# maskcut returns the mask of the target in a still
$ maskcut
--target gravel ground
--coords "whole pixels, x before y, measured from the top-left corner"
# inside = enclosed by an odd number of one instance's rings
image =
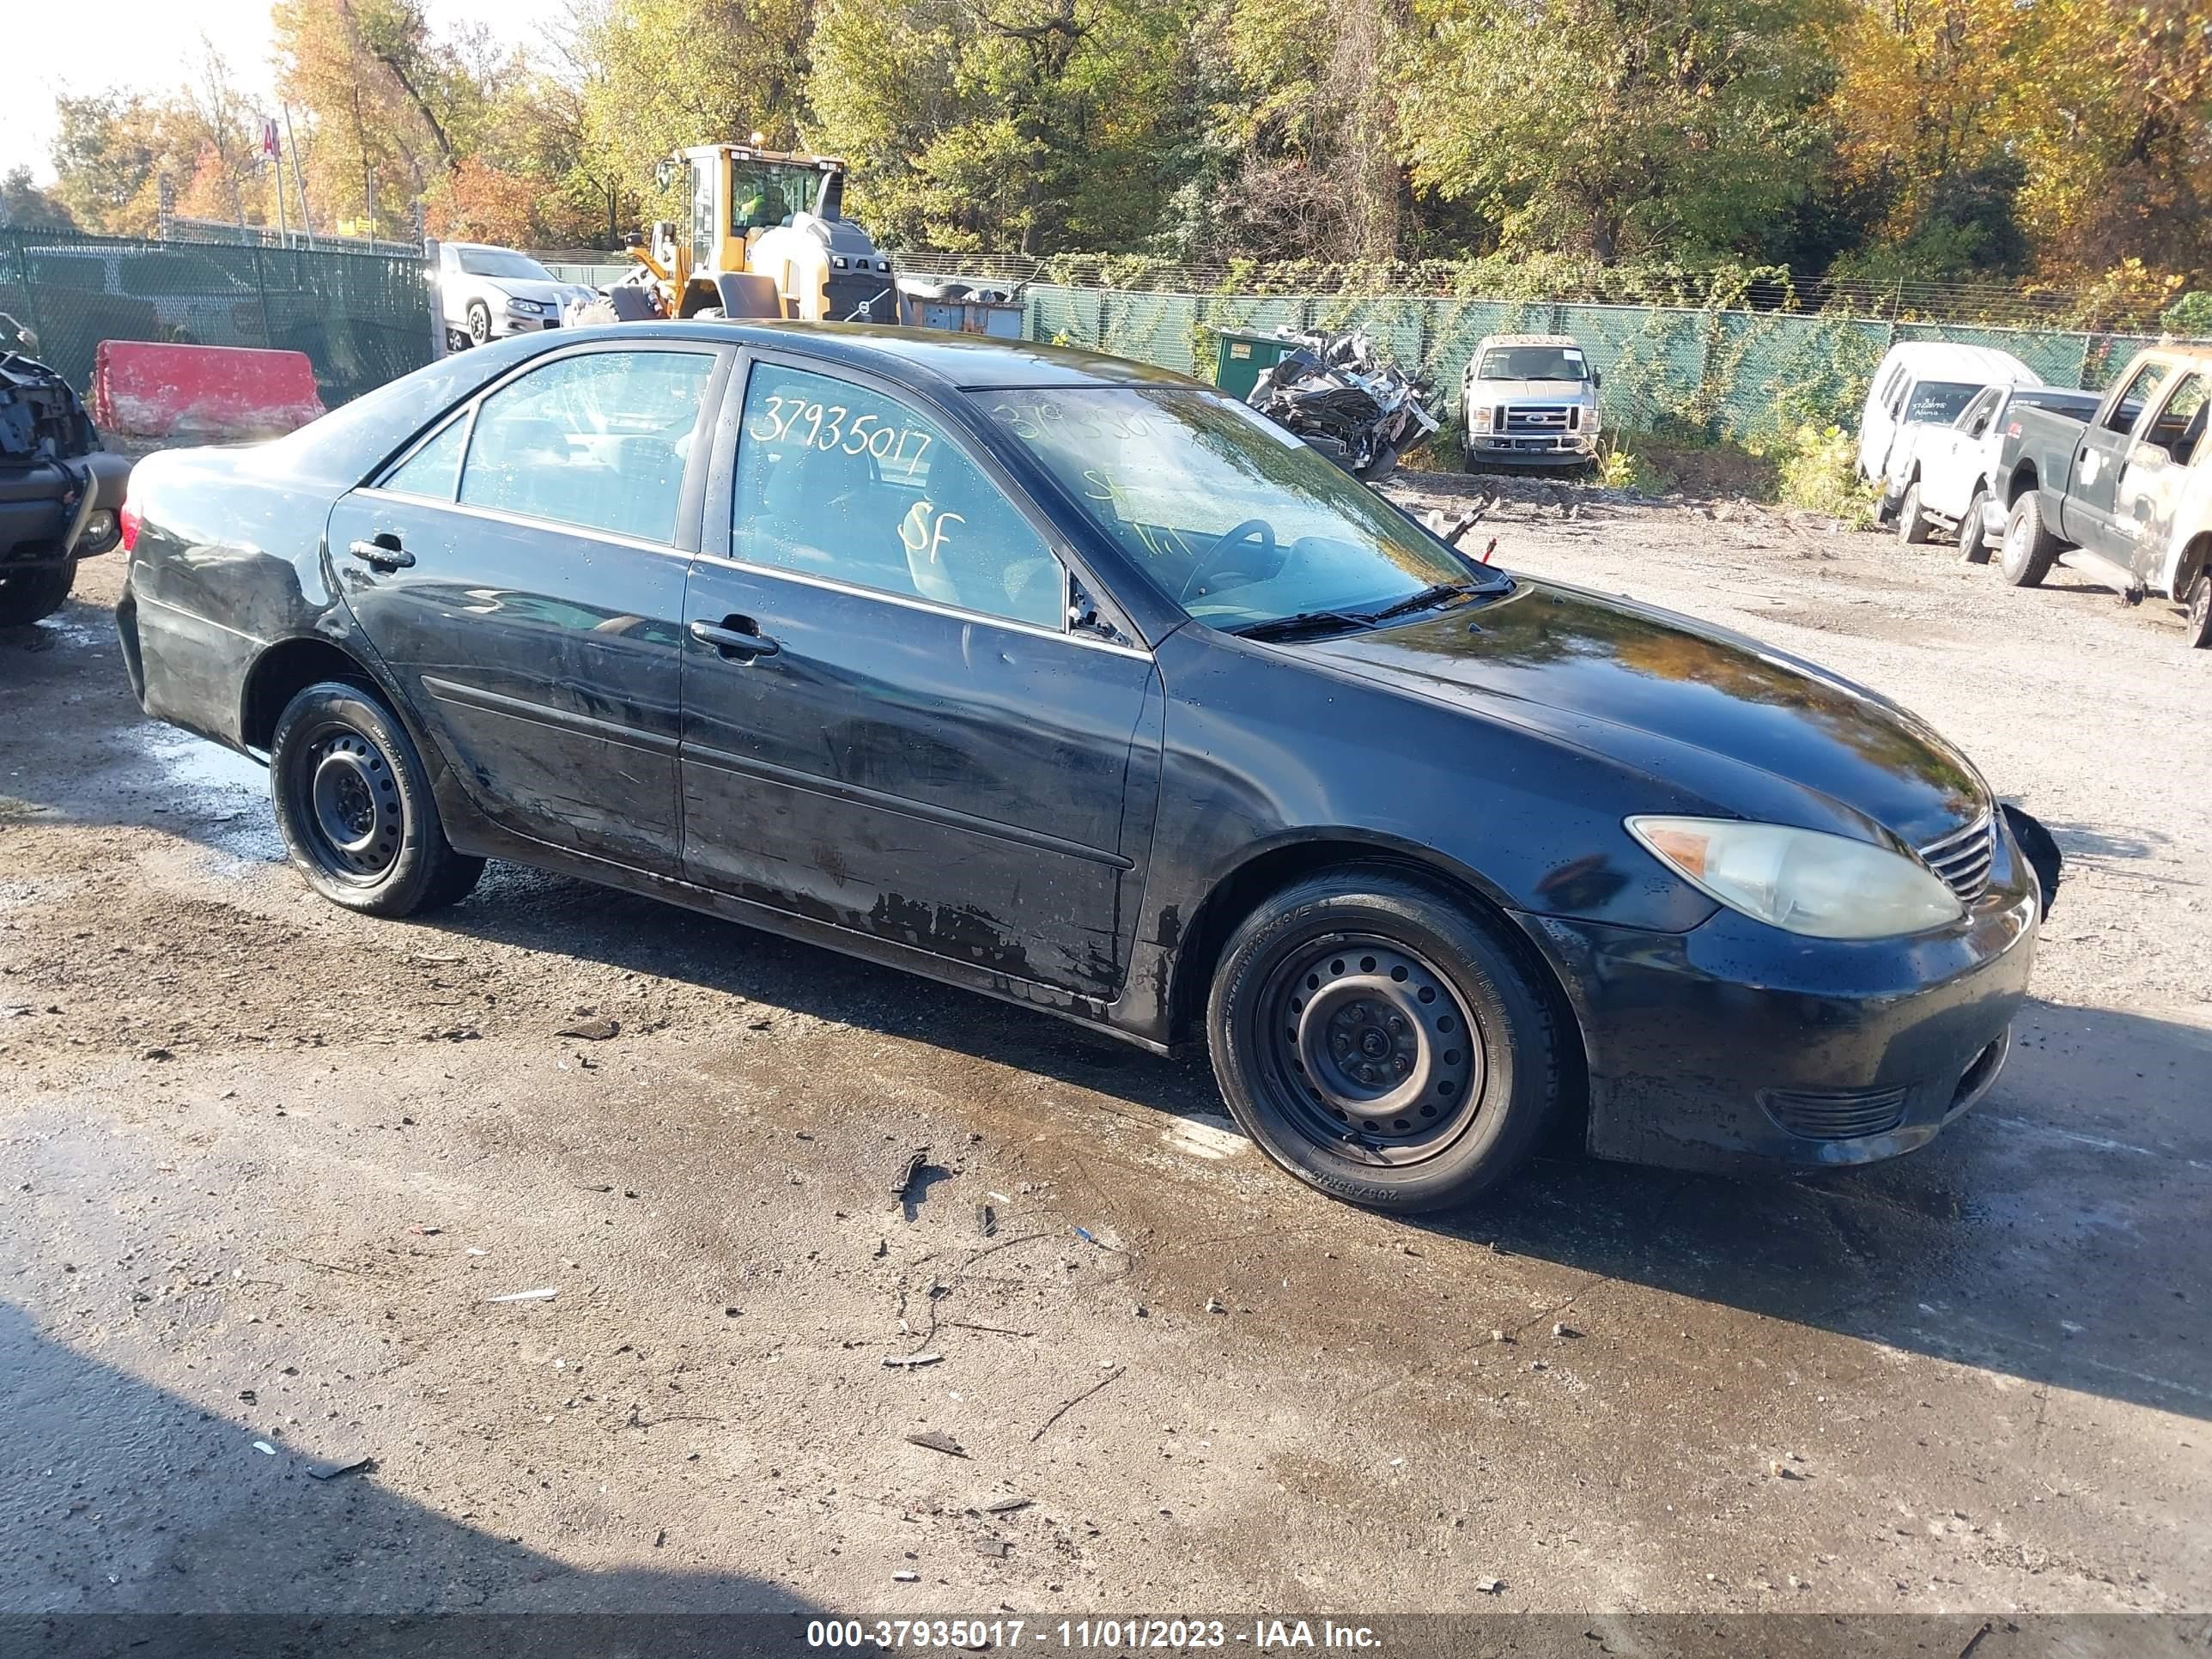
[[[2199,737],[2212,653],[2185,652],[2174,613],[2070,583],[2016,593],[1940,545],[1914,549],[1754,507],[1516,485],[1476,532],[1506,565],[1676,606],[1817,658],[1920,709],[2053,829],[2073,860],[2011,1066],[1985,1104],[1923,1155],[1822,1182],[1729,1182],[1553,1158],[1485,1210],[1419,1226],[1346,1211],[1278,1176],[1227,1126],[1203,1070],[1153,1060],[1044,1018],[577,883],[499,867],[469,902],[422,926],[356,919],[314,899],[281,861],[258,770],[137,714],[107,624],[119,563],[95,561],[62,615],[0,642],[0,1106],[9,1177],[0,1215],[0,1367],[12,1380],[0,1491],[0,1611],[823,1607],[840,1612],[1492,1609],[2197,1611],[2212,1602],[2212,1362],[2205,1340],[2212,1039],[2212,752]],[[1449,508],[1474,482],[1418,477],[1400,489]],[[619,1023],[607,1041],[558,1035],[585,1012]]]

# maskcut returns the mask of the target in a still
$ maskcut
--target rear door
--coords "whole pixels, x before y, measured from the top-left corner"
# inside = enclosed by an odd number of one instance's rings
[[[2060,532],[2070,542],[2125,562],[2132,538],[2131,529],[2122,529],[2116,513],[2121,483],[2135,447],[2135,432],[2147,409],[2158,401],[2170,373],[2170,364],[2154,359],[2140,366],[2124,384],[2119,396],[2087,425],[2078,442],[2061,512]]]
[[[795,360],[754,359],[742,398],[730,397],[717,444],[734,450],[727,484],[709,494],[707,543],[686,594],[682,750],[686,875],[696,883],[1016,980],[1107,999],[1119,987],[1153,821],[1161,708],[1155,666],[1147,650],[1070,629],[1070,567],[1049,524],[949,419],[893,386]]]
[[[497,824],[532,839],[634,867],[677,874],[681,857],[676,769],[684,589],[703,488],[705,434],[697,429],[732,353],[665,343],[592,346],[538,359],[464,408],[370,487],[351,492],[336,505],[328,531],[331,561],[350,606],[474,805]]]

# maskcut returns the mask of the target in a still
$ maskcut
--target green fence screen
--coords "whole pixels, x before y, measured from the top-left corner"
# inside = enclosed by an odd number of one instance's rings
[[[38,333],[38,354],[82,393],[88,389],[95,346],[106,338],[291,349],[310,358],[324,401],[333,407],[428,362],[431,348],[430,291],[422,257],[374,252],[110,238],[32,228],[0,230],[0,309]]]
[[[1155,293],[1031,284],[1026,290],[1029,337],[1083,346],[1202,376],[1212,372],[1212,335],[1223,330],[1363,329],[1407,371],[1427,375],[1439,406],[1455,420],[1464,368],[1481,337],[1494,333],[1571,334],[1604,378],[1601,398],[1610,423],[1630,431],[1680,428],[1717,438],[1750,439],[1809,422],[1854,427],[1873,371],[1894,342],[1939,339],[2008,349],[2050,384],[2100,387],[2149,337],[1881,321],[1837,313],[1764,312],[1395,296],[1251,296]]]

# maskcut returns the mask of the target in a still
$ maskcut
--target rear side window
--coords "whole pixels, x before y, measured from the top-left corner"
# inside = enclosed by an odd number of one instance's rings
[[[749,375],[738,459],[732,544],[735,556],[748,562],[805,573],[1054,629],[1066,627],[1065,571],[1027,518],[934,420],[893,397],[854,383],[769,364],[758,364]]]
[[[485,398],[477,413],[459,487],[461,503],[658,542],[671,542],[702,393],[714,362],[710,353],[611,350],[564,358],[532,371]]]
[[[448,502],[454,500],[459,477],[463,446],[469,425],[465,414],[449,422],[442,429],[383,479],[382,489]]]

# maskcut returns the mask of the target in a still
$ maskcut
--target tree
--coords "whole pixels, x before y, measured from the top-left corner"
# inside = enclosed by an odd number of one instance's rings
[[[38,187],[29,166],[18,166],[0,178],[0,226],[76,228],[77,224],[67,208],[52,194]]]
[[[146,234],[153,229],[159,210],[159,174],[172,160],[179,136],[173,112],[140,94],[114,91],[80,96],[62,95],[55,100],[58,129],[49,156],[58,174],[52,194],[77,222],[93,230],[118,234]]]
[[[1824,88],[1825,64],[1803,0],[1416,0],[1414,27],[1402,58],[1407,86],[1399,135],[1416,185],[1449,201],[1473,201],[1494,222],[1505,247],[1586,252],[1606,261],[1630,255],[1754,252],[1814,178],[1821,135],[1812,112]]]
[[[1188,5],[1118,0],[826,0],[814,35],[811,93],[822,143],[854,161],[854,203],[874,231],[896,244],[1018,249],[1031,253],[1069,247],[1126,248],[1142,244],[1165,218],[1186,142],[1182,53],[1196,15]]]

